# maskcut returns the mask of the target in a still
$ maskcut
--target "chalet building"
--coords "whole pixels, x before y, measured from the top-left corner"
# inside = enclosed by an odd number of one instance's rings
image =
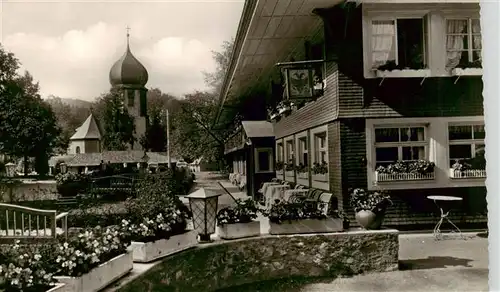
[[[342,1],[338,0],[263,0],[246,1],[235,40],[234,49],[220,97],[220,106],[215,125],[223,124],[239,115],[248,120],[268,120],[273,123],[275,140],[274,168],[277,178],[330,192],[336,197],[340,208],[351,212],[349,204],[349,190],[353,188],[389,191],[394,204],[387,212],[385,224],[401,228],[436,224],[436,205],[426,197],[430,195],[451,195],[462,197],[463,201],[451,213],[450,218],[459,225],[484,227],[487,221],[486,203],[484,143],[485,133],[483,112],[481,50],[481,28],[479,18],[479,0],[457,1],[377,0]]]
[[[101,152],[101,134],[96,120],[91,113],[85,121],[80,127],[76,129],[75,134],[71,137],[68,149],[67,154],[94,153],[98,153]]]

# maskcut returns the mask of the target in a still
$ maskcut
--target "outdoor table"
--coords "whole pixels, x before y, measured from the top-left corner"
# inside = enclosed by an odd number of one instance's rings
[[[262,194],[265,194],[267,189],[270,185],[279,185],[279,183],[275,182],[264,182],[261,189],[258,192]]]
[[[267,189],[265,195],[265,205],[266,209],[270,209],[274,204],[276,199],[284,200],[283,199],[284,195],[284,191],[290,189],[290,186],[286,185],[270,185]]]
[[[460,235],[463,238],[462,234],[460,230],[448,217],[451,207],[449,207],[446,213],[443,206],[446,203],[461,201],[462,201],[462,198],[458,197],[450,196],[427,196],[428,199],[433,200],[436,205],[440,210],[440,219],[436,225],[434,229],[434,235],[436,239],[437,240],[438,240],[442,237],[442,233],[440,229],[441,226],[444,221],[445,220],[452,225],[452,233],[456,230]],[[437,202],[442,202],[441,207]],[[453,230],[454,227],[455,230]]]
[[[287,202],[294,198],[295,197],[305,197],[307,194],[309,190],[307,189],[294,189],[292,190],[285,190],[283,198],[283,200]]]

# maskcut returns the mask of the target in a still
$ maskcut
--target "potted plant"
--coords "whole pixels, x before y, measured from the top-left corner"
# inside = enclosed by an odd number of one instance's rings
[[[216,215],[217,222],[218,233],[221,239],[233,239],[256,236],[260,236],[260,221],[254,221],[257,217],[258,208],[253,199],[250,198],[246,200],[237,199],[235,207],[228,207],[222,208]]]
[[[365,229],[380,229],[384,218],[386,209],[392,202],[390,196],[380,191],[368,192],[360,188],[355,188],[350,195],[350,203],[355,212],[355,217],[358,223]]]
[[[135,198],[129,198],[126,202],[126,206],[128,215],[128,219],[122,221],[121,228],[129,232],[134,262],[149,262],[183,250],[191,248],[197,245],[197,241],[195,231],[187,229],[187,220],[192,216],[187,206],[182,203],[177,195],[175,184],[183,184],[183,180],[175,180],[168,171],[165,173],[146,176],[138,185]]]
[[[295,167],[292,159],[290,159],[289,164],[288,162],[285,166],[285,177],[293,178],[294,177],[294,173]]]
[[[77,292],[92,291],[98,291],[108,286],[113,282],[119,279],[131,271],[133,267],[132,254],[128,249],[129,244],[127,232],[122,230],[119,226],[112,226],[105,228],[96,228],[83,230],[75,236],[70,237],[67,241],[62,241],[55,245],[50,258],[46,261],[56,266],[55,279],[59,282],[64,283],[63,291],[73,291]]]
[[[379,166],[376,170],[376,181],[380,182],[389,181],[396,181],[419,180],[429,180],[434,179],[435,175],[435,163],[425,160],[419,160],[415,161],[398,161],[392,164],[385,166]]]
[[[328,164],[324,161],[321,163],[316,162],[313,164],[312,171],[312,178],[314,181],[323,182],[327,182],[328,180],[328,175],[327,177],[328,171]]]
[[[328,217],[324,211],[324,203],[313,204],[305,202],[298,202],[300,203],[280,201],[279,200],[267,211],[263,211],[263,215],[269,218],[270,227],[269,232],[271,234],[294,234],[317,233],[335,232],[342,231],[342,221],[338,218]]]
[[[277,109],[279,115],[286,115],[290,113],[292,109],[292,105],[290,101],[286,100],[284,101],[282,101],[278,104]]]
[[[275,167],[277,176],[278,175],[283,175],[283,173],[284,163],[281,161],[277,161]]]
[[[333,213],[336,217],[341,219],[342,221],[342,225],[344,230],[348,230],[350,226],[350,220],[347,215],[347,214],[340,210],[335,210]]]
[[[482,75],[483,70],[482,69],[482,61],[483,60],[479,59],[472,62],[462,63],[464,64],[458,64],[455,68],[451,69],[452,73],[452,75],[459,76],[469,76]]]

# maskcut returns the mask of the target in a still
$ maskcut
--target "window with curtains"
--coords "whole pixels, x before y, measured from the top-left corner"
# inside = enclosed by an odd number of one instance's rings
[[[299,138],[299,159],[299,163],[303,164],[304,166],[308,166],[308,152],[307,137],[302,137],[304,138]]]
[[[446,68],[450,69],[457,68],[469,68],[474,67],[476,68],[481,67],[482,52],[481,39],[481,33],[480,20],[477,18],[462,18],[458,19],[446,19],[446,49],[447,53]]]
[[[282,143],[278,143],[276,148],[277,156],[277,161],[283,162],[283,145]]]
[[[293,158],[294,152],[294,145],[293,140],[291,140],[286,142],[286,155],[287,161],[284,163],[289,163],[294,164]]]
[[[457,161],[463,160],[468,161],[480,156],[484,157],[485,143],[484,139],[485,137],[485,131],[484,124],[470,124],[466,125],[462,124],[456,124],[454,125],[449,125],[448,130],[449,144],[449,148],[450,168]]]
[[[393,127],[375,127],[375,168],[382,166],[387,166],[397,161],[412,161],[424,159],[427,159],[427,153],[428,142],[426,138],[426,130],[425,126],[417,126]]]
[[[405,18],[383,19],[372,20],[371,25],[371,60],[372,68],[382,70],[386,67],[391,70],[396,68],[403,69],[422,69],[426,67],[427,63],[427,36],[428,32],[427,23],[427,17],[421,18]]]
[[[328,163],[327,158],[326,134],[326,133],[327,132],[324,132],[316,134],[314,136],[315,142],[314,140],[315,154],[314,152],[315,159],[314,157],[316,163]]]

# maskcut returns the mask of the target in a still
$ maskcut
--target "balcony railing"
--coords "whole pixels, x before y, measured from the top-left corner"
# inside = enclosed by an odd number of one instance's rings
[[[383,173],[375,172],[377,182],[384,182],[405,181],[430,180],[436,179],[435,178],[435,173],[433,172],[425,174],[417,173]]]
[[[456,179],[476,178],[486,178],[486,170],[478,169],[462,170],[458,170],[450,169],[450,177]]]

